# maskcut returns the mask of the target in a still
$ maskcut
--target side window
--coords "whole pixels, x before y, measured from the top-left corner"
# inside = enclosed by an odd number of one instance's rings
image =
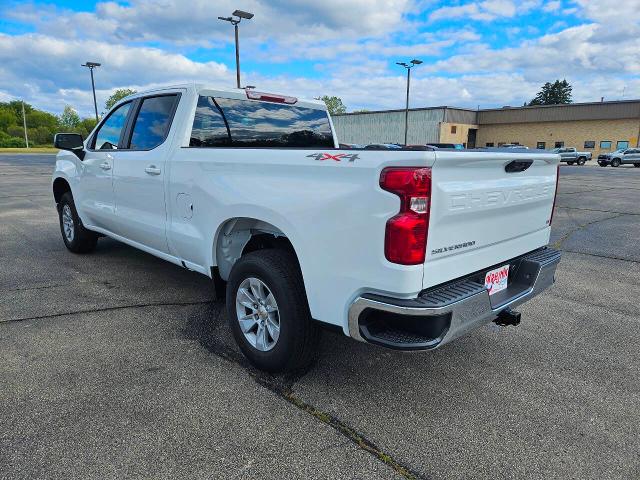
[[[324,110],[257,101],[220,98],[201,98],[198,104],[190,141],[190,146],[221,146],[263,148],[334,148],[332,133],[327,114]]]
[[[190,141],[190,146],[195,147],[229,147],[231,144],[229,132],[219,106],[213,97],[205,97],[201,96],[198,101],[193,124]]]
[[[168,133],[170,127],[177,95],[162,95],[164,96],[150,97],[143,100],[137,115],[133,129],[130,145],[129,149],[142,150],[149,150],[154,148],[161,144],[165,139]]]
[[[103,150],[117,149],[121,133],[125,125],[126,119],[131,106],[131,101],[120,106],[110,114],[106,120],[95,134],[92,144],[92,148]]]

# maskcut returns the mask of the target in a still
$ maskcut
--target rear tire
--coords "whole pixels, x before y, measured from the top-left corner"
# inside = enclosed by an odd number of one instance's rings
[[[586,163],[586,159],[585,157],[581,157],[577,160],[577,164],[581,166],[582,166]]]
[[[614,158],[611,162],[611,166],[614,167],[619,167],[621,163],[621,160],[617,158]]]
[[[59,217],[60,227],[64,243],[68,250],[74,253],[87,253],[93,251],[97,245],[98,236],[96,233],[89,230],[84,227],[75,207],[74,200],[71,191],[63,194],[57,206]]]
[[[634,163],[633,165],[635,166],[633,167],[640,168],[640,163]]]
[[[295,255],[284,250],[274,249],[266,249],[252,252],[241,257],[232,268],[226,289],[226,306],[231,329],[235,339],[243,353],[256,368],[273,373],[304,371],[315,361],[320,333],[320,329],[311,318],[301,272]]]

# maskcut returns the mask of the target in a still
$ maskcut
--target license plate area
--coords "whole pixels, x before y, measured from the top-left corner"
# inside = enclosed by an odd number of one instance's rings
[[[490,296],[492,296],[502,291],[507,289],[509,280],[510,265],[506,264],[489,271],[485,274],[484,283]]]

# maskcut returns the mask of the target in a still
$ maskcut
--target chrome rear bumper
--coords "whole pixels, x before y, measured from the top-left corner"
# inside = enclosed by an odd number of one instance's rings
[[[350,336],[356,340],[373,343],[391,348],[405,350],[422,350],[435,348],[495,319],[503,309],[514,307],[536,296],[554,283],[555,271],[561,256],[559,251],[549,248],[544,248],[503,263],[511,265],[509,285],[507,289],[490,297],[484,286],[484,273],[492,268],[423,292],[415,299],[399,299],[371,294],[361,295],[349,307],[348,318]]]

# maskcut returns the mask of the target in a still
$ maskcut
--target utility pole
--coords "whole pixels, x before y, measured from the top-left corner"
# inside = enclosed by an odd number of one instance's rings
[[[255,14],[239,10],[235,10],[231,17],[218,17],[219,20],[230,22],[234,26],[235,40],[235,49],[236,71],[236,80],[237,88],[240,89],[241,87],[240,74],[240,65],[239,42],[239,29],[238,25],[242,19],[250,20]]]
[[[22,111],[23,121],[24,133],[26,148],[29,148],[28,136],[27,132],[26,119],[24,104],[24,100],[22,100]]]
[[[408,130],[408,122],[409,104],[410,82],[410,77],[411,69],[415,66],[423,63],[422,61],[417,59],[412,59],[409,63],[403,62],[396,62],[396,64],[402,66],[407,69],[407,76],[406,95],[405,118],[404,141],[404,145],[407,146]]]

